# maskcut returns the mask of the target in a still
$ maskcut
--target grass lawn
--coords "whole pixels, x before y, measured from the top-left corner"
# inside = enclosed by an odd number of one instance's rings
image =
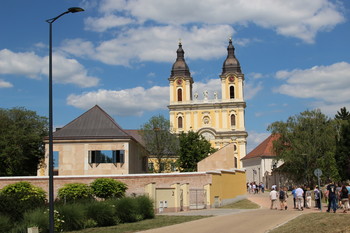
[[[211,217],[209,216],[156,216],[154,219],[150,219],[141,221],[139,222],[122,224],[108,227],[90,228],[78,231],[73,231],[69,233],[102,233],[100,232],[107,233],[129,233],[133,232],[146,230],[171,225],[177,224],[181,223],[195,220],[207,217]]]
[[[243,199],[243,200],[230,204],[220,207],[221,208],[239,209],[257,209],[261,207],[257,204],[247,199]]]
[[[334,232],[350,233],[350,214],[336,213],[337,214],[331,213],[311,213],[309,214],[304,214],[277,228],[268,233],[287,233],[304,232],[331,233],[329,232],[336,233]]]

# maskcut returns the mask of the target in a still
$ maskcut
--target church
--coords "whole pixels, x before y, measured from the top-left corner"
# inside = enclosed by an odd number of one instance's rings
[[[245,129],[244,117],[246,104],[244,100],[244,94],[243,90],[244,82],[244,74],[242,73],[240,64],[235,55],[235,49],[230,38],[227,50],[227,57],[223,63],[222,72],[219,77],[221,82],[221,96],[217,93],[213,93],[214,98],[210,99],[208,91],[203,91],[203,98],[199,98],[199,94],[192,91],[194,82],[184,56],[184,51],[180,42],[177,51],[177,57],[175,62],[172,67],[171,74],[169,78],[170,92],[170,102],[169,106],[170,122],[173,128],[173,133],[187,132],[191,130],[197,132],[208,140],[214,148],[220,149],[229,145],[233,145],[235,168],[243,168],[240,159],[246,155],[246,139],[248,135]]]

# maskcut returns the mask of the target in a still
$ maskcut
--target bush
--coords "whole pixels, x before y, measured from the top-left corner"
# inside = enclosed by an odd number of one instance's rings
[[[91,188],[87,185],[82,183],[71,183],[69,184],[65,184],[64,187],[60,188],[58,191],[58,197],[59,199],[64,201],[65,202],[75,202],[79,200],[83,200],[92,199],[92,192]]]
[[[115,214],[115,207],[107,202],[95,202],[88,205],[87,206],[87,218],[90,219],[94,220],[99,227],[116,225],[117,224],[117,220]]]
[[[29,212],[28,212],[24,214],[24,221],[23,221],[26,227],[26,228],[35,226],[39,227],[41,233],[44,233],[49,232],[49,217],[48,210],[40,208],[37,209],[33,211]]]
[[[142,219],[150,219],[155,217],[154,209],[153,205],[153,201],[148,197],[143,195],[144,196],[139,196],[135,198],[137,205],[137,213],[142,216]]]
[[[65,220],[64,221],[62,225],[63,230],[66,231],[80,230],[84,228],[85,228],[86,216],[85,208],[84,204],[80,203],[71,203],[69,204],[56,206],[57,210],[60,215],[61,219]]]
[[[10,218],[4,215],[0,215],[0,232],[2,233],[2,232],[6,233],[4,232],[9,232],[12,227],[11,221]]]
[[[120,221],[124,223],[131,222],[135,222],[141,220],[142,220],[142,216],[138,214],[138,212],[137,203],[135,198],[127,197],[125,197],[115,201],[116,215],[120,220]]]
[[[94,196],[101,198],[109,198],[114,197],[119,198],[124,196],[127,189],[127,185],[126,184],[111,178],[98,178],[91,183],[90,186],[92,188]]]
[[[3,188],[0,193],[0,213],[1,213],[10,217],[12,221],[19,221],[23,219],[24,212],[28,211],[33,209],[33,206],[38,207],[44,207],[46,199],[46,194],[44,190],[31,184],[28,182],[18,182],[13,184],[8,185]]]

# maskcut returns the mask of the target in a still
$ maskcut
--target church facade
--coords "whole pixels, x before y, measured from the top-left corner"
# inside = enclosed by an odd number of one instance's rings
[[[227,57],[223,63],[222,72],[219,78],[221,82],[221,93],[213,93],[214,98],[210,99],[208,91],[204,91],[202,100],[198,97],[198,93],[192,91],[194,82],[184,56],[184,51],[180,42],[177,52],[177,58],[172,67],[171,74],[169,78],[170,92],[170,102],[169,107],[170,120],[174,133],[187,132],[191,130],[197,132],[206,138],[211,143],[214,148],[220,149],[230,144],[233,144],[234,152],[234,157],[238,161],[246,155],[246,139],[248,135],[245,129],[244,117],[246,104],[244,100],[244,94],[243,90],[244,82],[244,74],[242,73],[240,64],[238,60],[235,56],[235,49],[230,38],[227,50]]]

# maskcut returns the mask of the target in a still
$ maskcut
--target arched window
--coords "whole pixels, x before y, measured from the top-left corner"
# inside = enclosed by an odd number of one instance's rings
[[[230,118],[231,123],[231,127],[236,126],[236,118],[235,114],[233,114],[230,116],[231,120]]]
[[[182,90],[180,87],[177,91],[177,99],[178,101],[182,101]]]
[[[235,93],[234,86],[230,86],[230,99],[234,99],[235,97]]]
[[[181,129],[183,128],[183,119],[180,115],[178,118],[178,128]]]

